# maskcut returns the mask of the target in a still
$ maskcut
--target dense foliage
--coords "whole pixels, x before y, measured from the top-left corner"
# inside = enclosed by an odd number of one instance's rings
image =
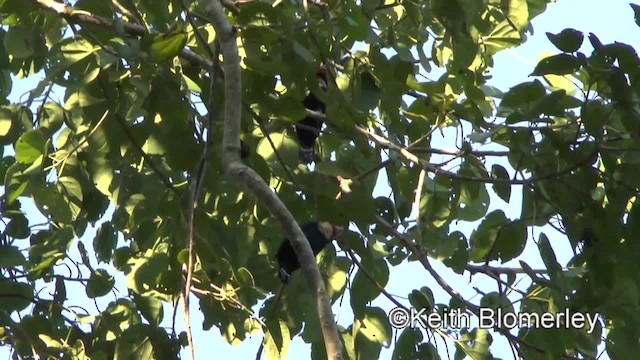
[[[300,222],[318,219],[351,226],[335,247],[330,246],[318,258],[332,302],[349,291],[354,323],[339,324],[345,359],[373,359],[390,343],[396,359],[439,358],[436,342],[445,341],[455,347],[455,358],[489,359],[493,336],[505,336],[517,354],[527,359],[595,358],[603,341],[611,358],[628,358],[639,351],[640,307],[640,204],[635,204],[640,182],[640,59],[631,45],[601,43],[595,34],[586,35],[571,29],[547,36],[558,50],[532,69],[534,78],[503,93],[485,84],[496,52],[522,44],[530,30],[530,20],[544,11],[549,0],[285,1],[223,1],[238,35],[242,69],[243,101],[242,140],[252,152],[245,161],[269,184]],[[195,213],[196,261],[192,293],[204,316],[203,329],[217,327],[229,342],[241,341],[251,332],[266,332],[266,352],[272,359],[286,354],[291,337],[300,333],[315,359],[325,357],[317,312],[302,277],[293,277],[276,311],[272,311],[274,293],[280,288],[273,258],[283,236],[279,226],[251,193],[223,176],[220,160],[224,93],[215,33],[199,0],[75,1],[70,7],[50,0],[1,0],[0,46],[0,176],[2,180],[0,264],[0,340],[21,357],[88,358],[175,358],[186,344],[184,335],[161,325],[182,291],[189,228],[190,186],[196,179],[207,136],[213,140],[202,197]],[[448,304],[435,303],[431,290],[415,278],[415,290],[397,304],[443,312],[446,306],[476,314],[480,306],[514,311],[598,313],[601,321],[592,334],[584,328],[463,329],[447,332],[404,329],[395,336],[384,309],[369,304],[384,291],[395,265],[418,260],[452,298]],[[330,69],[331,81],[323,100],[327,103],[327,127],[318,139],[320,161],[310,168],[299,163],[290,124],[306,115],[301,101],[309,90],[318,91],[314,73],[322,65]],[[487,274],[496,280],[481,299],[466,300],[429,265],[438,260],[458,273]],[[568,264],[559,264],[547,235],[531,239],[528,229],[550,224],[577,250]],[[527,242],[535,242],[547,269],[500,267],[507,261],[518,260]],[[509,202],[515,191],[522,192],[522,213],[487,212],[492,198]],[[40,79],[17,103],[6,100],[13,88],[29,77]],[[431,144],[434,134],[454,129],[465,135],[449,138],[447,150]],[[457,221],[481,223],[469,237],[451,229]],[[384,171],[390,196],[375,197],[371,194]],[[97,223],[93,245],[76,241]],[[117,298],[97,311],[88,299]],[[521,277],[529,285],[516,292],[510,288]],[[87,296],[66,291],[79,283]],[[45,223],[33,222],[35,210],[47,218]],[[592,53],[581,53],[583,42],[592,44]],[[126,275],[127,283],[116,284],[116,274]],[[500,158],[501,164],[486,165],[488,158]]]

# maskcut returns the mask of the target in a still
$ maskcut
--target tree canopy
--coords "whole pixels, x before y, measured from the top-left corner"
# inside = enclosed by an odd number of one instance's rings
[[[263,332],[266,358],[286,357],[292,337],[299,335],[309,345],[312,358],[373,359],[391,345],[394,359],[493,358],[493,338],[506,337],[515,356],[527,359],[596,358],[603,349],[612,358],[629,358],[640,351],[640,204],[636,204],[640,178],[640,59],[632,46],[621,43],[602,44],[597,35],[570,29],[546,36],[558,51],[536,63],[531,79],[504,92],[487,84],[495,53],[522,44],[532,32],[531,20],[545,11],[549,0],[301,0],[144,0],[108,1],[0,0],[0,177],[4,194],[0,197],[0,341],[21,358],[178,358],[183,348],[194,350],[190,331],[217,328],[230,344]],[[484,308],[513,313],[598,315],[593,327],[567,325],[568,319],[555,327],[468,326],[454,329],[394,328],[386,310],[370,303],[384,296],[401,309],[443,314],[453,309],[477,318]],[[398,297],[386,291],[391,271],[405,262],[418,262],[450,297],[443,303],[416,277],[413,291]],[[292,125],[307,115],[327,120],[317,143],[319,159],[311,167],[300,163]],[[350,227],[318,256],[317,267],[298,225],[316,219]],[[274,256],[285,235],[290,237],[302,263],[302,274],[294,276],[276,305],[279,284]],[[472,300],[460,295],[461,284],[448,283],[431,264],[438,261],[458,274],[489,277],[493,282]],[[186,322],[187,332],[176,331],[175,311],[201,310],[204,323]],[[327,106],[326,115],[305,109],[301,102],[309,91],[317,92]],[[520,255],[530,242],[538,249],[545,268],[534,268]],[[490,207],[492,201],[508,203],[521,192],[521,212],[514,214]],[[575,254],[567,264],[557,261],[556,241],[568,242]],[[8,100],[13,88],[32,78],[39,79],[17,102]],[[336,323],[328,305],[350,308],[354,318]],[[330,82],[326,92],[318,92],[316,70],[327,68]],[[457,223],[479,223],[469,235],[456,229]],[[629,10],[640,27],[640,6],[632,4]],[[531,229],[553,229],[553,239],[542,231],[535,238]],[[376,186],[384,186],[389,196],[373,196]],[[92,243],[78,240],[96,227]],[[241,139],[250,156],[240,159]],[[434,141],[438,134],[454,134],[443,141]]]

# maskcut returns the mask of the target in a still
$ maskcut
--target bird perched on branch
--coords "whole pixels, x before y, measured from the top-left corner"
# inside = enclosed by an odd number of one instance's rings
[[[270,317],[275,315],[279,305],[280,300],[284,292],[285,285],[287,284],[292,273],[296,270],[300,268],[298,258],[289,240],[286,237],[277,252],[276,257],[279,264],[279,270],[278,275],[282,283],[272,303],[273,305]],[[326,222],[314,222],[305,223],[301,228],[311,247],[313,254],[316,255],[328,244],[335,238],[339,237],[345,228]],[[260,359],[265,343],[263,340],[256,355],[256,359]]]
[[[345,228],[326,222],[310,222],[302,226],[302,230],[310,244],[315,256],[328,244],[334,239],[340,236]],[[294,271],[300,268],[298,258],[289,240],[285,238],[277,252],[276,257],[279,264],[279,271],[278,275],[282,283],[286,284]]]
[[[295,127],[299,145],[299,158],[301,162],[308,164],[312,162],[314,157],[314,149],[315,143],[324,122],[322,120],[316,119],[306,116],[305,118],[296,123]],[[310,92],[303,101],[303,104],[307,109],[323,113],[326,113],[326,105],[311,92]],[[328,73],[327,69],[323,67],[318,70],[316,74],[319,84],[320,89],[326,92],[328,81]]]

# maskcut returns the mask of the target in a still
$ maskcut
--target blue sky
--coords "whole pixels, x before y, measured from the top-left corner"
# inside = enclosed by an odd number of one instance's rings
[[[546,32],[558,33],[565,28],[573,28],[586,33],[594,32],[603,43],[618,41],[635,46],[640,40],[640,29],[634,24],[633,13],[627,1],[615,0],[608,1],[584,0],[561,0],[557,3],[550,4],[546,12],[533,21],[535,32],[523,46],[496,54],[492,80],[488,83],[506,92],[513,85],[529,80],[529,76],[542,54],[557,52],[545,36]],[[263,336],[261,332],[249,338],[239,345],[229,345],[220,335],[217,328],[207,331],[194,331],[197,358],[202,359],[217,357],[254,358]],[[433,290],[437,302],[447,303],[449,298],[418,263],[403,264],[391,269],[391,275],[387,291],[400,297],[400,301],[408,305],[408,301],[401,299],[414,289],[426,285]],[[529,231],[529,242],[521,259],[535,268],[544,268],[532,238],[537,239],[542,231],[549,237],[560,263],[565,264],[572,255],[568,242],[548,227]],[[476,302],[480,299],[473,287],[477,287],[488,292],[496,288],[493,283],[479,275],[473,277],[457,275],[433,259],[434,268],[467,299]],[[513,188],[510,205],[492,195],[490,211],[501,208],[510,219],[520,215],[520,189]],[[292,340],[288,359],[304,359],[309,357],[310,347],[298,335]],[[340,325],[348,326],[353,321],[347,294],[341,306],[334,304],[334,312],[339,316]],[[497,347],[493,350],[494,356],[507,359],[512,357],[511,351],[501,337],[496,335],[493,340]],[[15,81],[11,100],[16,101],[18,96],[34,86],[34,80]],[[195,298],[192,302],[193,329],[200,329],[202,321]],[[381,297],[371,304],[389,311],[393,306],[389,301]],[[449,138],[434,140],[433,147],[454,148]],[[468,235],[478,224],[461,224],[458,228]],[[82,239],[85,244],[91,244],[94,234],[89,230]],[[391,359],[392,349],[383,349],[381,359]],[[9,348],[0,348],[0,358],[9,357]],[[171,311],[167,308],[165,312],[165,323],[170,326]],[[118,281],[120,291],[125,291],[126,281],[122,277]],[[176,323],[181,330],[184,323],[179,310]],[[589,54],[591,50],[586,39],[582,51]],[[387,195],[386,186],[379,186],[380,195]],[[99,304],[105,304],[114,299],[107,295]],[[446,358],[442,342],[438,342],[442,357]],[[78,288],[79,296],[84,299],[84,288]],[[452,355],[454,350],[451,342],[448,347]],[[33,208],[29,217],[37,217]],[[188,353],[183,350],[182,356],[188,359]],[[75,246],[72,246],[72,256],[76,255]],[[517,263],[509,263],[504,266],[518,266]],[[71,289],[68,294],[73,298]]]

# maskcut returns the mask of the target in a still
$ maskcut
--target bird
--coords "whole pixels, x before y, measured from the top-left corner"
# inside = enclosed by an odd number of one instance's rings
[[[314,156],[314,150],[315,142],[318,137],[324,121],[306,116],[295,124],[295,131],[299,145],[299,158],[302,163],[310,164],[313,160]],[[303,104],[307,109],[326,114],[326,105],[317,96],[310,92],[303,101]],[[326,91],[328,84],[327,79],[328,73],[326,68],[323,67],[318,70],[316,74],[319,84],[321,90]]]
[[[317,255],[328,244],[334,239],[340,236],[345,228],[341,226],[334,225],[328,222],[320,222],[314,221],[304,224],[301,228],[310,244],[314,255]],[[276,258],[279,264],[278,276],[283,284],[287,284],[292,273],[296,270],[300,268],[298,258],[289,240],[285,238],[278,250],[276,254]]]
[[[292,273],[301,267],[296,254],[289,240],[285,237],[276,254],[276,258],[279,264],[278,276],[281,282],[279,289],[276,294],[272,303],[273,305],[270,317],[271,318],[275,315],[278,308],[280,300],[284,292],[284,289],[288,282]],[[344,229],[342,226],[334,225],[328,222],[322,222],[312,221],[301,226],[302,231],[310,244],[313,254],[316,255],[322,251],[327,244],[341,235]],[[257,352],[256,359],[260,360],[266,339],[266,336]]]

